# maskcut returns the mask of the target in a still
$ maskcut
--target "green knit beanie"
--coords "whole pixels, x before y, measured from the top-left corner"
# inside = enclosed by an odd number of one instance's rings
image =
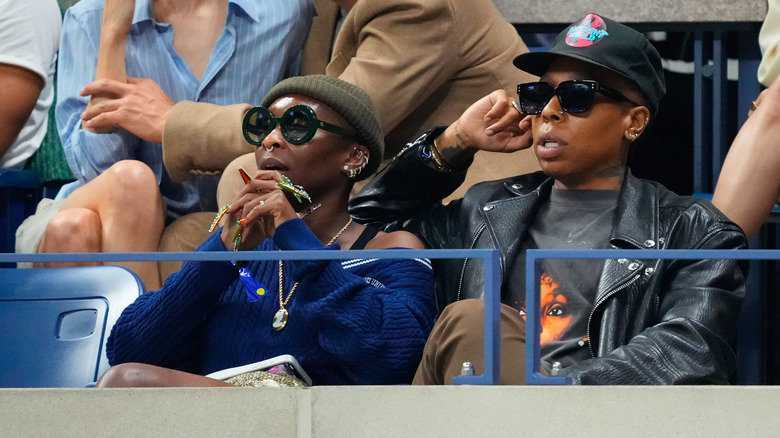
[[[370,153],[368,162],[365,169],[357,175],[356,180],[362,180],[373,174],[378,169],[384,153],[384,139],[376,108],[368,94],[358,86],[328,75],[309,75],[288,78],[275,85],[263,99],[261,105],[267,108],[276,100],[284,95],[298,94],[313,98],[324,103],[334,110],[347,120],[357,133],[356,141],[368,149]]]

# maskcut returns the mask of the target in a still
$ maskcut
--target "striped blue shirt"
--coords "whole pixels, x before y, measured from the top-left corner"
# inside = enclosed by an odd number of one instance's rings
[[[222,105],[246,102],[259,102],[271,87],[282,79],[299,73],[301,52],[316,10],[310,0],[230,0],[225,28],[217,41],[201,80],[197,80],[184,61],[173,49],[173,29],[171,25],[154,21],[151,0],[136,0],[133,22],[126,46],[127,76],[155,80],[174,102],[185,100],[205,102]],[[181,184],[173,183],[163,167],[161,144],[146,142],[121,128],[112,134],[97,134],[81,129],[80,116],[87,106],[88,97],[78,96],[79,90],[94,80],[103,10],[103,0],[82,0],[65,13],[58,68],[58,100],[56,110],[57,125],[69,165],[77,178],[76,182],[63,187],[57,197],[64,198],[78,187],[93,179],[116,162],[126,159],[140,160],[150,166],[157,176],[170,219],[192,212],[217,210],[215,195],[218,176],[201,176]]]

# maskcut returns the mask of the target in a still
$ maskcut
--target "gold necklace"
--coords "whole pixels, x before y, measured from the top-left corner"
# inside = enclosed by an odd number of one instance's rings
[[[285,308],[291,298],[299,283],[300,282],[295,282],[286,298],[283,298],[284,291],[283,290],[283,261],[279,259],[279,299],[280,309],[275,314],[273,319],[272,326],[276,331],[282,330],[286,325],[288,317],[288,312]],[[343,234],[353,221],[351,217],[348,221],[325,246],[327,246],[333,243]]]

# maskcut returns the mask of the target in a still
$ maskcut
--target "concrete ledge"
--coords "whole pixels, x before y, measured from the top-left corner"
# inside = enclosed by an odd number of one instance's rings
[[[0,389],[0,421],[3,436],[241,436],[318,437],[542,436],[647,437],[670,436],[778,436],[780,424],[776,411],[780,387],[424,387],[391,386],[387,387],[318,387],[305,389],[291,388],[197,388],[104,390],[90,389]]]
[[[630,0],[548,0],[539,2],[514,0],[493,0],[508,22],[520,25],[525,24],[571,23],[589,12],[595,12],[616,20],[627,23],[704,22],[762,22],[766,16],[767,8],[767,0],[705,0],[697,1],[663,0],[642,1]]]

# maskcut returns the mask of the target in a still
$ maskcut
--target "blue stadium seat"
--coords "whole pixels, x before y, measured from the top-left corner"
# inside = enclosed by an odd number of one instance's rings
[[[25,269],[0,268],[0,321],[4,322],[0,336],[0,387],[84,387],[93,384],[109,366],[105,352],[105,345],[111,329],[124,308],[135,300],[145,289],[136,275],[127,269],[115,266],[95,266],[91,267]]]

